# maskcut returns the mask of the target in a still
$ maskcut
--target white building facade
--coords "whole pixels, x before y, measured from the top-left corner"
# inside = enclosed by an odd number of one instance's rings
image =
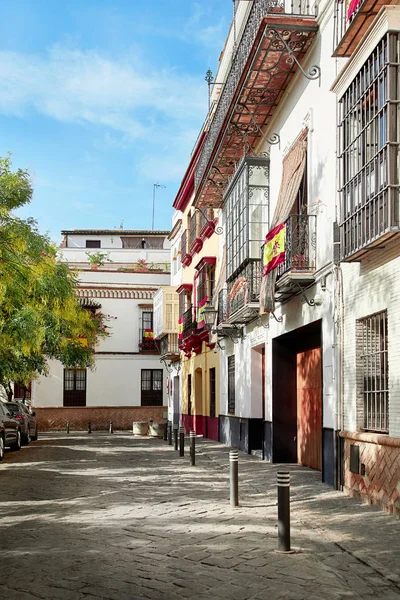
[[[60,259],[66,261],[70,267],[78,272],[78,293],[81,303],[90,310],[100,310],[107,318],[109,337],[101,340],[95,350],[95,369],[66,369],[57,361],[50,361],[48,375],[32,382],[32,403],[38,415],[40,428],[63,428],[68,421],[71,428],[85,429],[90,421],[92,429],[105,429],[112,420],[115,428],[125,429],[132,427],[132,421],[155,419],[162,422],[167,402],[167,386],[166,371],[160,360],[160,348],[154,338],[153,297],[158,288],[170,282],[170,244],[167,238],[168,231],[104,230],[75,230],[63,232],[64,240],[60,249]]]
[[[399,352],[398,306],[399,228],[399,60],[400,8],[397,2],[374,0],[299,2],[256,0],[251,3],[239,0],[235,4],[235,13],[212,89],[210,114],[205,126],[206,136],[196,169],[194,206],[204,209],[222,209],[221,222],[225,235],[220,244],[220,267],[225,270],[225,286],[212,301],[218,314],[214,329],[220,353],[220,394],[219,439],[223,442],[260,455],[272,462],[297,462],[321,471],[322,480],[393,511],[400,511],[400,401],[395,363]]]

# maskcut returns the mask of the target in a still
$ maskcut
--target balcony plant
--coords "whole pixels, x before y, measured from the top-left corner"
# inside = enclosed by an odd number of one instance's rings
[[[108,253],[98,252],[86,252],[91,269],[96,270],[107,262],[112,262],[108,257]]]

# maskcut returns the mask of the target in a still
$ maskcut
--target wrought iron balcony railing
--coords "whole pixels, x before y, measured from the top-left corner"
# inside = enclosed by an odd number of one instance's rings
[[[346,2],[343,0],[335,0],[334,13],[334,41],[333,56],[350,56],[372,23],[375,17],[383,5],[392,4],[391,0],[353,0]]]
[[[168,357],[168,356],[179,355],[178,338],[178,334],[167,334],[161,338],[160,343],[160,355]]]
[[[151,338],[145,337],[145,332],[141,328],[139,331],[139,352],[145,354],[160,354],[160,349],[159,342]]]
[[[186,228],[182,233],[180,242],[181,246],[181,256],[183,257],[187,254],[188,248],[188,242],[187,237],[188,239],[187,233],[188,233]]]
[[[231,67],[224,86],[207,134],[195,172],[195,190],[199,187],[210,159],[237,88],[242,77],[243,72],[263,19],[270,14],[279,14],[306,17],[315,17],[317,9],[317,3],[309,0],[254,0],[253,5],[250,11],[242,37],[233,57]]]
[[[286,221],[285,260],[277,268],[277,281],[286,273],[290,271],[294,271],[298,273],[305,272],[309,272],[315,270],[316,264],[316,215],[291,215]]]
[[[195,327],[194,322],[193,311],[193,307],[188,308],[183,315],[183,323],[182,321],[183,329],[183,340],[191,335],[192,335],[193,331]]]
[[[260,293],[261,275],[261,259],[251,259],[236,273],[235,277],[228,282],[227,299],[227,309],[230,322],[241,323],[246,323],[255,318],[256,307]]]
[[[217,324],[223,323],[227,322],[228,318],[228,308],[227,293],[228,293],[227,289],[223,289],[219,292],[218,297],[218,317]]]

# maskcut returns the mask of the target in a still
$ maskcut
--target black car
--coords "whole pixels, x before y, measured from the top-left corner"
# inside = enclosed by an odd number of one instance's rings
[[[16,450],[20,450],[21,446],[21,429],[18,421],[11,416],[4,403],[0,402],[0,460],[4,459],[4,450],[6,446],[8,446]]]
[[[29,444],[31,440],[37,440],[38,434],[38,429],[35,417],[35,412],[30,412],[27,406],[20,402],[16,401],[4,403],[8,411],[14,419],[16,419],[20,424],[22,439],[23,443]]]

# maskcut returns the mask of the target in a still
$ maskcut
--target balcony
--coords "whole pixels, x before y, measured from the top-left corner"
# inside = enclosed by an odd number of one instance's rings
[[[159,342],[153,338],[153,332],[149,333],[147,330],[139,329],[139,354],[147,354],[156,355],[160,354]]]
[[[219,292],[218,297],[218,308],[217,325],[219,325],[228,321],[228,308],[227,293],[227,289],[223,289]]]
[[[162,337],[159,343],[160,345],[160,353],[161,357],[165,358],[171,361],[176,360],[179,356],[178,337],[178,333],[168,334]]]
[[[188,231],[187,229],[183,231],[181,238],[181,262],[184,267],[190,265],[192,261],[192,257],[189,251],[188,246]]]
[[[244,324],[248,323],[256,318],[259,312],[259,298],[261,278],[261,259],[250,259],[235,275],[228,283],[227,296],[227,319],[229,323],[236,324]]]
[[[342,57],[347,57],[351,56],[355,49],[374,20],[379,11],[383,6],[392,4],[393,5],[398,4],[397,0],[351,0],[348,3],[343,0],[335,0],[334,49],[333,56]]]
[[[171,286],[164,286],[155,293],[153,300],[154,311],[153,316],[153,322],[154,338],[158,339],[167,334],[172,334],[177,333],[178,317],[179,308],[178,303],[179,297],[176,292],[176,288]]]
[[[283,302],[287,300],[298,293],[300,289],[311,285],[315,280],[316,258],[316,215],[291,215],[286,221],[285,252],[285,261],[276,267],[277,272],[275,298],[277,302]]]
[[[234,171],[235,166],[243,156],[244,148],[248,149],[249,154],[255,151],[267,128],[287,88],[308,50],[318,29],[315,17],[316,12],[314,3],[302,1],[254,0],[246,25],[235,55],[205,141],[195,172],[195,205],[199,207],[221,207],[223,203],[223,191]],[[315,68],[313,73],[309,72],[310,77],[318,78],[319,68]]]

